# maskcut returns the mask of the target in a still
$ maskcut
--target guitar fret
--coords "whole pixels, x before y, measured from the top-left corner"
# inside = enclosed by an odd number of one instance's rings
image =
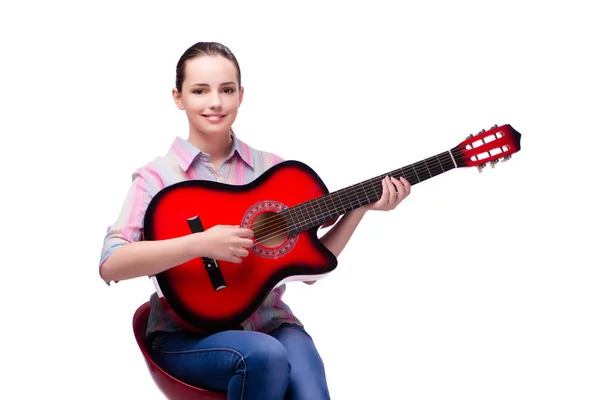
[[[288,227],[288,231],[290,232],[294,232],[297,227],[298,221],[295,220],[292,214],[293,210],[293,208],[288,208],[281,212],[281,213],[284,217],[286,220]],[[287,215],[290,218],[286,218]]]
[[[349,211],[351,211],[353,209],[352,206],[352,201],[349,194],[349,190],[345,190],[344,192],[345,196],[345,203],[347,203],[349,207]]]
[[[338,199],[340,202],[340,206],[341,204],[344,213],[348,212],[346,210],[346,206],[345,208],[344,202],[341,197],[340,192],[337,192]]]
[[[442,172],[446,172],[445,171],[443,167],[443,165],[440,160],[437,154],[436,156],[435,156],[437,160],[440,165],[441,169],[442,167]]]
[[[362,204],[363,206],[370,203],[371,201],[370,197],[366,191],[364,187],[364,184],[360,184],[361,189],[362,189],[365,196],[367,202],[364,204]]]
[[[327,198],[327,196],[323,196],[323,197],[318,200],[321,201],[322,201],[322,205],[325,210],[325,212],[322,211],[322,218],[320,219],[324,219],[326,220],[330,219],[332,215],[332,211],[329,207],[326,202]]]
[[[397,179],[401,179],[399,178],[403,177],[408,180],[405,173],[403,168],[401,168],[398,170],[399,172]]]
[[[313,201],[311,200],[306,203],[308,207],[309,206],[312,211],[312,215],[311,217],[310,212],[309,210],[309,214],[311,222],[313,222],[313,216],[315,216],[317,215],[312,205]]]
[[[416,170],[414,166],[414,164],[411,164],[412,167],[416,177],[417,177],[418,181],[421,182],[421,181]]]
[[[339,207],[334,201],[332,193],[326,196],[330,200],[332,207],[333,211],[334,209],[334,215],[333,213],[332,217],[341,215],[343,213],[339,211]]]
[[[423,162],[431,178],[432,176],[433,178],[433,176],[427,165],[426,160],[423,161]]]
[[[319,203],[319,199],[316,199],[315,204],[316,202],[316,204],[319,209],[320,214],[323,215],[323,211],[320,206]]]
[[[299,208],[300,211],[304,220],[303,227],[303,229],[305,229],[304,226],[306,224],[308,226],[310,222],[309,214],[307,209],[306,204],[301,204]]]
[[[360,206],[362,202],[356,190],[356,189],[355,185],[352,190],[358,201],[359,206]]]
[[[445,170],[442,165],[441,169],[436,165],[436,161],[440,162],[437,156],[437,155],[424,160],[426,161],[424,162],[429,162],[429,165],[431,165],[431,171],[430,169],[431,177],[432,177],[436,176],[444,172],[445,172]]]
[[[374,185],[373,179],[369,180],[369,181],[373,190],[376,198],[375,202],[376,201],[380,199],[380,196],[381,190],[377,190],[377,189]]]

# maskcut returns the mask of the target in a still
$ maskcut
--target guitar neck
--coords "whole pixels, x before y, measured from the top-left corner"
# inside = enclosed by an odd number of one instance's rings
[[[459,152],[454,149],[436,155],[420,161],[386,173],[356,184],[336,191],[289,208],[281,212],[288,222],[291,232],[298,233],[323,224],[348,212],[379,200],[382,192],[382,181],[385,176],[392,176],[398,179],[403,176],[412,186],[458,167],[462,166],[462,158]]]

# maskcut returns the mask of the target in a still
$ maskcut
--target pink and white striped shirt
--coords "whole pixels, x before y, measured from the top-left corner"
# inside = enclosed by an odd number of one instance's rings
[[[236,135],[232,135],[233,145],[228,157],[217,171],[210,161],[210,156],[202,152],[184,139],[177,137],[166,155],[156,158],[145,166],[136,170],[132,176],[132,183],[116,221],[108,227],[101,252],[100,269],[106,259],[119,247],[127,243],[142,240],[143,223],[146,210],[152,198],[163,188],[185,180],[210,180],[239,185],[248,183],[259,177],[264,171],[284,160],[271,153],[254,149],[243,142]],[[281,300],[286,288],[284,283],[272,291],[257,311],[242,324],[242,329],[266,332],[276,328],[283,323],[302,324],[294,315],[289,307]],[[183,329],[176,321],[171,308],[166,308],[160,300],[157,293],[153,293],[150,298],[151,308],[147,334],[156,331],[171,331]]]

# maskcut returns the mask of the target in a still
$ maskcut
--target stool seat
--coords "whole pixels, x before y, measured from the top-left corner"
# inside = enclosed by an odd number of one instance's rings
[[[148,320],[150,311],[150,303],[146,302],[138,307],[133,317],[133,329],[136,341],[143,356],[148,369],[151,376],[157,386],[166,397],[171,400],[227,400],[227,393],[211,391],[189,385],[173,377],[160,368],[152,359],[146,346],[145,335]]]

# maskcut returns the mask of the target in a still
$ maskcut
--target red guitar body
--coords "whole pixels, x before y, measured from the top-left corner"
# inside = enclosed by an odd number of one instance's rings
[[[255,311],[273,288],[286,281],[313,280],[321,278],[337,267],[337,259],[320,241],[317,236],[318,226],[296,234],[278,229],[262,238],[260,230],[255,231],[255,243],[241,264],[217,260],[210,270],[212,260],[198,258],[165,271],[155,276],[165,301],[185,323],[203,330],[215,331],[235,328]],[[167,187],[157,194],[147,210],[144,230],[145,240],[159,240],[179,237],[217,225],[238,225],[252,229],[257,222],[269,222],[276,218],[275,213],[284,209],[326,194],[328,189],[315,172],[304,164],[294,161],[286,161],[273,167],[249,184],[237,186],[210,181],[187,181]],[[196,223],[196,229],[190,228],[190,219]],[[273,226],[284,227],[282,223]]]
[[[414,185],[457,168],[476,167],[481,171],[487,165],[494,167],[498,162],[507,160],[520,149],[521,134],[508,124],[471,135],[454,147],[428,158],[337,191],[329,193],[324,183],[310,167],[298,161],[285,161],[264,172],[259,178],[246,185],[231,185],[209,181],[191,180],[170,186],[160,191],[149,204],[144,223],[144,240],[159,240],[175,238],[206,230],[216,225],[237,225],[253,229],[254,244],[240,264],[205,258],[194,259],[155,275],[159,296],[189,328],[205,331],[217,331],[236,328],[256,310],[273,288],[286,281],[317,280],[332,272],[337,266],[337,259],[317,238],[317,228],[352,210],[377,201],[380,197],[382,188],[381,181],[385,175],[405,178]]]

